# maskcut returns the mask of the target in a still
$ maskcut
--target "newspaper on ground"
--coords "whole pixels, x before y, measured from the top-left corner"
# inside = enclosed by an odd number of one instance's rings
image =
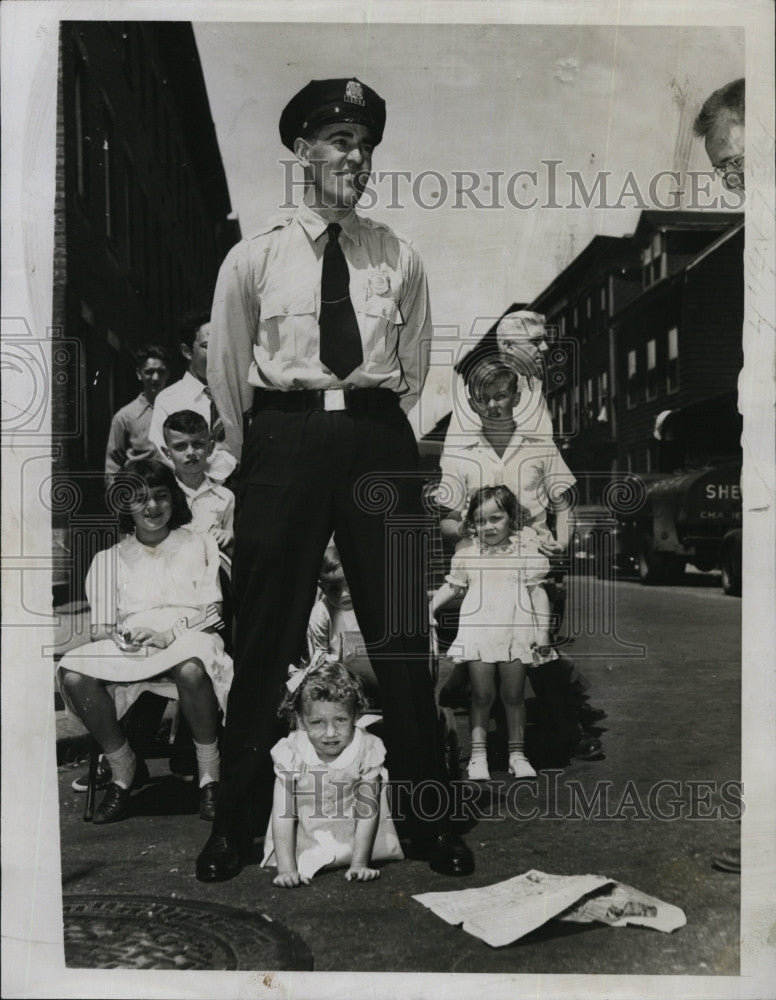
[[[678,908],[600,875],[562,876],[532,870],[499,883],[479,888],[420,894],[412,897],[451,925],[462,924],[465,931],[483,940],[494,948],[512,943],[554,918],[575,922],[601,921],[614,927],[633,923],[669,932],[687,923],[684,913]]]
[[[686,924],[686,916],[680,908],[643,893],[632,887],[619,883],[613,882],[577,903],[568,911],[559,916],[559,920],[584,923],[596,921],[605,923],[611,926],[623,926],[630,924],[649,927],[669,933]]]

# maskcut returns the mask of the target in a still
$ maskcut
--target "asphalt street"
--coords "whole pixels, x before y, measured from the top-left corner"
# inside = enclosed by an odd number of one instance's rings
[[[724,596],[710,576],[688,574],[681,586],[646,588],[631,580],[600,584],[595,596],[572,589],[572,602],[587,612],[568,615],[579,631],[565,648],[589,682],[589,704],[607,712],[598,729],[605,756],[542,773],[536,787],[515,785],[505,772],[492,772],[498,784],[478,797],[481,817],[464,834],[477,857],[474,876],[455,880],[432,873],[420,860],[386,865],[378,882],[347,884],[340,870],[318,875],[310,886],[287,891],[272,886],[272,873],[253,863],[231,882],[204,886],[194,878],[194,861],[210,830],[194,811],[193,787],[168,773],[165,760],[150,760],[153,782],[134,796],[132,816],[120,824],[98,828],[82,821],[83,796],[72,793],[69,782],[84,768],[76,762],[59,767],[63,894],[148,894],[170,900],[208,901],[267,916],[305,940],[317,971],[374,971],[736,975],[739,970],[740,877],[711,869],[712,854],[739,841],[735,790],[740,774],[740,600]],[[489,885],[533,869],[560,874],[600,873],[683,908],[688,923],[670,935],[642,928],[550,923],[514,944],[495,950],[457,927],[450,926],[412,899],[413,894]],[[455,721],[466,750],[467,714],[458,710]]]

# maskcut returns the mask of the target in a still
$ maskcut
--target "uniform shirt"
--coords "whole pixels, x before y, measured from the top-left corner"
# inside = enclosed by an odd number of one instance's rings
[[[237,457],[242,446],[243,416],[251,407],[254,387],[282,390],[339,388],[345,386],[389,389],[401,397],[401,406],[407,413],[417,399],[426,376],[431,329],[427,284],[420,256],[411,244],[382,224],[351,213],[339,220],[342,230],[339,241],[350,271],[350,295],[359,325],[364,362],[342,382],[321,364],[319,356],[322,256],[328,240],[325,221],[304,204],[293,213],[232,248],[221,267],[214,296],[208,352],[208,383],[224,424],[227,448]]]
[[[134,400],[119,410],[112,418],[106,451],[105,468],[106,475],[113,477],[128,461],[156,457],[156,449],[149,439],[149,433],[154,407],[142,391]]]
[[[481,431],[471,437],[467,444],[445,445],[440,464],[443,476],[437,489],[437,500],[444,507],[465,514],[471,497],[476,490],[484,486],[506,485],[515,495],[519,503],[529,510],[531,527],[541,531],[546,530],[546,512],[565,490],[573,486],[576,480],[553,443],[544,437],[525,435],[518,429],[514,433],[503,454],[500,458]]]
[[[224,530],[233,536],[233,524],[235,500],[232,491],[206,477],[198,488],[189,488],[178,479],[178,484],[185,495],[192,515],[191,528],[197,532],[209,533],[212,528]]]
[[[172,463],[167,459],[162,450],[165,444],[163,432],[164,421],[170,414],[184,410],[191,410],[202,415],[210,428],[211,408],[211,400],[206,391],[206,386],[197,378],[187,371],[179,381],[161,391],[155,401],[148,438],[157,449],[162,460],[172,468]],[[215,481],[222,482],[232,473],[236,465],[236,460],[224,447],[217,444],[207,463],[207,474]]]

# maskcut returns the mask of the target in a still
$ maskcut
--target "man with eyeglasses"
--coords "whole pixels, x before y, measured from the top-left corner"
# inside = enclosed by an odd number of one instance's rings
[[[697,136],[704,138],[705,148],[714,169],[721,179],[725,187],[731,190],[744,188],[745,85],[742,77],[715,91],[707,98],[694,122],[694,131]]]
[[[694,122],[694,131],[697,136],[704,138],[705,148],[714,169],[727,190],[745,189],[744,166],[745,124],[745,80],[741,78],[730,83],[712,93],[706,100]],[[740,874],[741,866],[741,847],[729,846],[712,856],[712,866],[721,871]]]

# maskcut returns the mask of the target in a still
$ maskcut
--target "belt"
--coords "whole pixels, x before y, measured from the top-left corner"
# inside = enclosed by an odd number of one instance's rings
[[[349,388],[319,390],[307,389],[283,391],[258,389],[254,390],[252,412],[269,409],[288,411],[303,411],[316,410],[361,413],[384,411],[398,406],[399,396],[391,390],[376,388]]]

